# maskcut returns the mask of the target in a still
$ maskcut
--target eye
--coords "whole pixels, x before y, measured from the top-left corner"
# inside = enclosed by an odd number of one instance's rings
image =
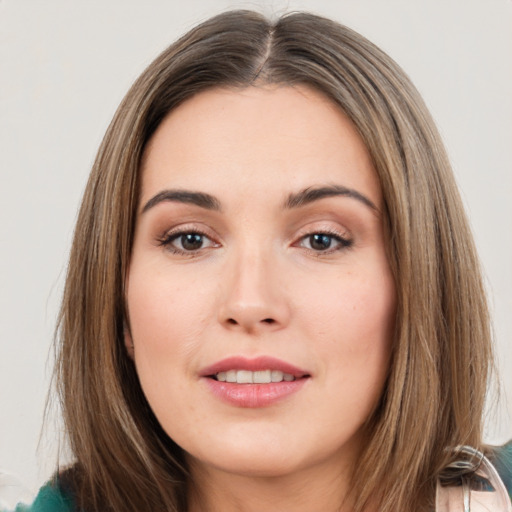
[[[336,233],[320,232],[316,233],[311,233],[301,238],[298,245],[316,252],[320,252],[328,253],[348,248],[352,245],[352,240],[346,238]]]
[[[182,231],[178,232],[172,232],[165,235],[159,242],[160,245],[165,247],[165,248],[173,253],[178,254],[190,255],[198,252],[204,249],[219,246],[213,240],[203,233],[196,231]]]

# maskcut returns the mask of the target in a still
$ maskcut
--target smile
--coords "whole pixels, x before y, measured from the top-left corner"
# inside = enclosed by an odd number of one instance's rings
[[[214,377],[217,381],[224,382],[242,384],[257,384],[278,383],[283,381],[287,382],[291,382],[296,379],[294,375],[277,370],[272,370],[269,369],[265,370],[256,371],[244,370],[229,370],[225,372],[220,372],[214,375]]]
[[[303,370],[287,362],[268,356],[262,356],[255,358],[249,358],[236,356],[227,358],[205,368],[200,373],[203,381],[214,397],[232,406],[243,408],[257,408],[268,407],[288,399],[301,390],[310,379],[311,375],[308,371]]]

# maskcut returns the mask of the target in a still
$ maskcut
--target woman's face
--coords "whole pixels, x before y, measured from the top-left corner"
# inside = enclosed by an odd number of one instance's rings
[[[380,186],[368,152],[350,121],[332,102],[307,87],[280,87],[237,90],[215,89],[196,95],[169,114],[151,139],[143,159],[141,196],[127,286],[129,328],[125,341],[134,361],[145,395],[163,428],[187,453],[191,466],[248,475],[275,476],[313,468],[338,468],[352,465],[362,445],[362,427],[380,398],[387,375],[395,311],[395,289],[385,250]]]

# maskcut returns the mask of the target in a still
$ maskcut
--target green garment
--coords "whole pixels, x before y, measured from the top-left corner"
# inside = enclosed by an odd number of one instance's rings
[[[33,504],[29,506],[25,505],[18,505],[14,512],[74,512],[73,498],[61,492],[61,490],[53,484],[49,483],[42,487]],[[492,456],[492,461],[507,489],[512,502],[512,440],[502,447],[497,449],[493,458]]]
[[[512,440],[505,445],[497,450],[495,457],[492,461],[502,480],[508,492],[509,496],[512,502]]]
[[[41,488],[35,500],[31,506],[27,505],[19,504],[16,508],[14,512],[72,512],[74,509],[72,498],[63,494],[58,487],[51,484],[47,484]]]

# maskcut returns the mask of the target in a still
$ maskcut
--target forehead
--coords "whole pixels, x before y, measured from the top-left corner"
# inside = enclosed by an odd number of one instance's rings
[[[144,155],[142,169],[142,200],[167,187],[200,188],[215,194],[221,189],[226,193],[226,187],[238,189],[238,194],[281,188],[295,189],[309,186],[336,183],[364,191],[377,204],[381,203],[380,186],[367,149],[352,123],[339,107],[321,93],[304,86],[268,86],[240,89],[214,88],[200,93],[183,103],[166,116],[147,145]]]

